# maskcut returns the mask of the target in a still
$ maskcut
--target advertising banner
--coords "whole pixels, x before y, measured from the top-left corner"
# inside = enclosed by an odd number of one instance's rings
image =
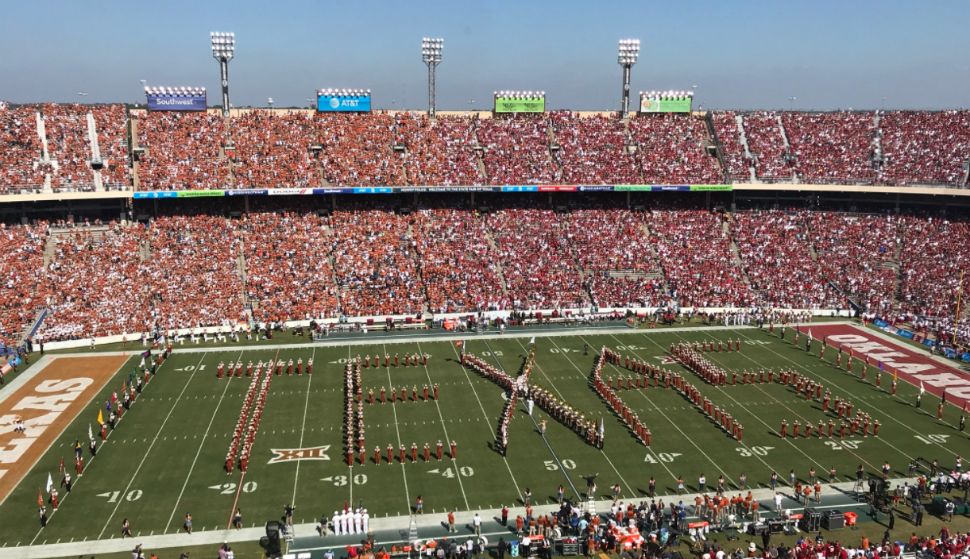
[[[535,98],[499,97],[495,97],[495,104],[494,113],[543,113],[545,110],[545,97]]]
[[[205,91],[200,93],[188,94],[146,93],[147,102],[147,106],[150,111],[205,111],[207,107],[207,99]]]
[[[317,112],[348,112],[365,113],[371,111],[371,95],[368,93],[348,94],[326,93],[319,93],[317,97]]]
[[[640,113],[689,113],[692,109],[692,97],[672,98],[657,98],[645,96],[641,96],[640,105]]]

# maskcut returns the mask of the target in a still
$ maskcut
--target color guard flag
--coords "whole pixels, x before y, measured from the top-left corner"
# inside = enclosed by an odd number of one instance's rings
[[[93,440],[94,439],[91,425],[89,423],[88,428],[88,432],[89,440]]]
[[[103,425],[104,423],[102,410],[99,409],[99,413],[98,416],[97,421],[99,425]]]
[[[920,385],[920,392],[919,392],[921,396],[925,393],[925,389],[923,384],[921,380]]]
[[[52,477],[50,473],[48,473],[48,477],[46,487],[46,491],[49,495],[51,491],[53,489],[54,485]]]
[[[599,436],[602,440],[605,436],[605,425],[604,420],[601,416],[600,420],[599,431]]]

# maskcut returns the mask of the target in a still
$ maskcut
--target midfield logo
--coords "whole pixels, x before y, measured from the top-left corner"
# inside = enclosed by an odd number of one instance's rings
[[[303,460],[330,460],[329,456],[325,453],[330,447],[330,445],[322,445],[324,446],[293,449],[270,449],[275,455],[267,462],[270,464]]]

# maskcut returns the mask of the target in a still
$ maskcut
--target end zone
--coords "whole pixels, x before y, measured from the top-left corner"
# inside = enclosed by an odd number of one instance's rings
[[[119,355],[83,357],[55,357],[30,373],[29,378],[24,378],[18,387],[5,395],[0,404],[0,505],[4,501],[42,456],[127,360],[129,356]],[[27,431],[21,433],[14,431],[14,423],[17,417],[22,418]]]
[[[916,350],[888,340],[878,334],[850,324],[826,325],[815,325],[808,324],[796,327],[802,334],[810,334],[814,340],[824,340],[827,345],[842,349],[858,359],[869,359],[873,365],[891,374],[896,374],[911,385],[924,387],[928,392],[942,398],[959,407],[970,405],[970,377],[967,373],[938,361]]]

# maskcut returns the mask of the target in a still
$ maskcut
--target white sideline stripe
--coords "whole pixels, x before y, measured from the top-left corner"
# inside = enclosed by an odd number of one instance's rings
[[[144,451],[143,456],[139,464],[127,485],[121,494],[126,496],[137,476],[171,416],[177,406],[174,405],[170,407],[169,411],[151,442],[148,448]],[[181,399],[196,374],[205,357],[205,351],[189,377],[179,395],[178,399]],[[99,540],[103,535],[124,499],[119,498],[115,506],[98,536]]]
[[[456,472],[456,476],[462,495],[465,504],[466,510],[470,510],[470,506],[464,488],[462,480],[462,476],[457,459],[452,458]],[[443,416],[441,412],[439,401],[434,400],[435,405],[443,431],[445,438],[446,444],[449,444],[452,439],[449,437]],[[433,383],[426,363],[423,367],[429,382],[429,388],[433,388]],[[417,343],[417,346],[419,354],[423,354],[420,343]]]
[[[234,376],[230,375],[225,385],[222,393],[213,412],[208,425],[189,470],[179,494],[177,498],[170,517],[165,525],[166,529],[172,522],[180,503],[185,490],[190,480],[196,464],[211,428],[220,408],[233,377]],[[240,352],[239,356],[236,358],[236,362],[239,362],[244,352]]]

